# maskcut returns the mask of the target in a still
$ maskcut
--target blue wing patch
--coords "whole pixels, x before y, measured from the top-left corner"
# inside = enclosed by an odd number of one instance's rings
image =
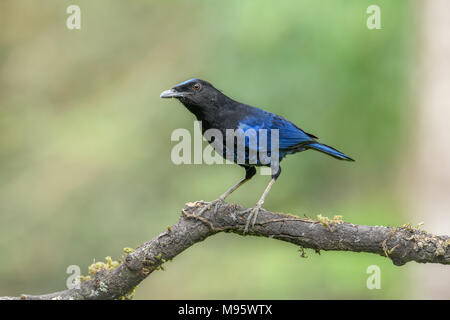
[[[270,148],[271,130],[278,130],[279,140],[279,144],[280,154],[282,150],[287,153],[291,150],[300,147],[302,144],[314,141],[315,136],[312,135],[305,132],[296,126],[291,122],[276,115],[263,111],[265,113],[262,117],[257,115],[248,116],[239,122],[238,128],[243,130],[244,132],[250,129],[254,129],[257,133],[260,129],[266,129],[267,131],[268,148]]]

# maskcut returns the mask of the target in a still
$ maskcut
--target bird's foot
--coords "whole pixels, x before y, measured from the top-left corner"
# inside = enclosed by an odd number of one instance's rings
[[[214,214],[216,214],[219,203],[223,202],[225,201],[221,198],[219,198],[210,202],[200,201],[197,202],[205,205],[196,215],[199,216],[201,216],[204,212],[210,210],[214,205]]]
[[[251,224],[252,228],[253,228],[256,222],[257,217],[262,205],[263,204],[258,204],[253,208],[247,209],[241,212],[243,214],[250,212],[250,213],[247,218],[246,224],[243,233],[244,235],[248,232],[250,224],[251,221]]]

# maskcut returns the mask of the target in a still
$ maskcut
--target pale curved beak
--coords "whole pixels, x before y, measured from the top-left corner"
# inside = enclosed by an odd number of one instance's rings
[[[183,92],[179,92],[173,89],[163,91],[160,95],[160,98],[170,98],[183,97],[184,95],[184,93]]]

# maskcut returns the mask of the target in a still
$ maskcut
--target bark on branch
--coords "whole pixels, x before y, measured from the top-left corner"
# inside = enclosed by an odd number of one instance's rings
[[[267,237],[289,242],[304,248],[310,248],[317,251],[324,250],[347,251],[372,253],[387,257],[399,266],[409,262],[450,264],[450,237],[445,235],[439,236],[430,234],[416,228],[404,227],[365,226],[347,223],[337,219],[330,220],[325,218],[318,221],[286,214],[277,213],[261,210],[254,228],[249,231],[248,235]],[[123,263],[111,270],[99,270],[92,280],[81,282],[80,287],[43,295],[22,295],[18,297],[0,297],[2,299],[116,299],[128,293],[165,262],[172,259],[189,247],[219,232],[230,232],[242,235],[249,212],[239,213],[245,209],[235,204],[219,203],[217,207],[205,211],[201,217],[195,215],[207,204],[200,202],[186,204],[177,223],[151,240],[143,244],[133,252],[128,254]]]

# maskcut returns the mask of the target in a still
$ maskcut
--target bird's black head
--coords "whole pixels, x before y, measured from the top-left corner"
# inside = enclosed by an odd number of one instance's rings
[[[198,116],[198,112],[203,112],[209,109],[213,109],[217,104],[218,99],[224,95],[221,92],[212,86],[209,82],[198,79],[191,79],[181,83],[170,89],[165,91],[160,94],[160,98],[176,98],[181,102],[191,111]]]

